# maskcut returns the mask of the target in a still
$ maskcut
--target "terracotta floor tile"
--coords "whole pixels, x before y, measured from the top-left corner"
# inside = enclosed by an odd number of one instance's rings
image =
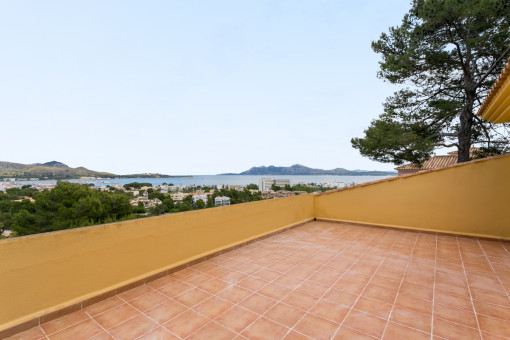
[[[431,324],[432,318],[430,315],[424,314],[414,311],[407,309],[405,309],[395,306],[392,312],[390,317],[390,321],[402,324],[403,325],[420,330],[427,333],[431,333]]]
[[[489,292],[491,293],[498,294],[502,295],[506,293],[502,285],[498,282],[497,284],[495,283],[489,284],[483,281],[470,281],[469,285],[471,289],[476,289]]]
[[[510,308],[507,308],[502,306],[485,303],[480,301],[474,300],[473,302],[477,313],[482,314],[493,317],[506,320],[510,322]]]
[[[393,305],[381,301],[375,300],[369,298],[361,297],[356,303],[353,308],[360,311],[379,317],[384,319],[388,318]]]
[[[42,330],[40,326],[36,326],[27,330],[14,335],[5,339],[6,340],[36,340],[38,339],[45,338],[45,334],[43,330]]]
[[[90,318],[87,314],[81,310],[74,312],[53,320],[46,323],[41,324],[41,328],[43,329],[46,334],[51,334],[73,325],[74,325]]]
[[[206,325],[198,330],[186,339],[193,339],[200,340],[204,339],[219,340],[228,340],[233,339],[237,334],[229,330],[215,322],[211,322]]]
[[[273,281],[273,282],[288,288],[290,289],[294,289],[298,287],[304,280],[304,279],[292,276],[286,275],[284,274]]]
[[[168,300],[170,298],[164,294],[155,291],[148,293],[130,301],[129,304],[130,304],[142,312],[152,308]]]
[[[289,330],[285,327],[274,322],[268,319],[262,317],[257,320],[246,329],[246,330],[241,334],[249,339],[258,340],[278,340],[283,338],[287,334]]]
[[[406,275],[404,278],[404,283],[408,283],[427,287],[433,286],[434,282],[434,278],[433,275],[430,277],[425,278],[416,276]]]
[[[346,326],[342,326],[338,331],[334,337],[333,339],[336,340],[370,340],[377,339],[377,338],[360,332],[354,329],[350,328]]]
[[[301,333],[292,330],[285,336],[284,340],[310,340],[313,339]]]
[[[379,287],[393,290],[397,290],[398,289],[400,285],[400,281],[395,281],[380,277],[373,277],[371,281],[370,282],[371,285],[374,285]]]
[[[362,284],[366,284],[370,279],[372,275],[369,275],[357,272],[352,270],[348,270],[342,275],[342,279],[350,280],[351,281]]]
[[[213,278],[213,277],[204,273],[200,272],[196,272],[182,279],[185,283],[195,286],[198,286]]]
[[[213,265],[207,268],[201,270],[203,272],[214,277],[216,277],[229,271],[229,269],[216,265],[213,264]]]
[[[402,273],[398,272],[395,272],[387,270],[380,268],[374,275],[377,277],[381,277],[390,280],[400,282],[400,281],[402,277]]]
[[[244,263],[244,264],[236,268],[236,270],[245,274],[250,275],[260,270],[262,268],[259,266],[254,264],[248,263]]]
[[[315,270],[303,267],[294,267],[286,272],[285,274],[305,279],[315,272]]]
[[[510,331],[509,322],[506,320],[498,319],[483,315],[478,314],[477,316],[480,327],[481,330],[490,333],[509,338],[510,336]]]
[[[200,285],[199,288],[206,291],[211,294],[216,294],[230,285],[230,284],[226,282],[216,278],[214,278]]]
[[[165,286],[158,289],[158,291],[172,298],[173,298],[193,288],[192,286],[188,284],[178,280],[174,280]]]
[[[193,307],[194,310],[212,319],[216,318],[218,316],[234,305],[226,300],[224,300],[214,296],[210,298]]]
[[[396,289],[392,289],[384,288],[371,284],[369,284],[364,291],[362,295],[362,296],[389,303],[393,304],[394,301],[397,294],[397,290]]]
[[[325,285],[309,281],[304,281],[300,286],[296,288],[296,291],[298,291],[306,293],[313,296],[320,297],[328,290],[330,289],[330,286]]]
[[[483,332],[482,330],[482,338],[485,340],[505,340],[509,338],[500,337],[491,333]]]
[[[358,295],[353,294],[348,292],[336,289],[332,289],[327,293],[325,294],[323,298],[335,303],[342,305],[349,308],[353,305],[358,298]]]
[[[330,286],[333,284],[337,281],[337,277],[320,272],[316,272],[309,277],[308,276],[308,280],[313,282],[320,283],[325,285]]]
[[[494,294],[489,292],[473,289],[472,288],[471,292],[473,299],[476,300],[488,303],[500,305],[506,307],[510,307],[510,300],[506,295]]]
[[[94,318],[103,328],[107,329],[111,328],[124,321],[140,313],[135,308],[127,304],[124,304],[109,310],[101,314],[94,316]]]
[[[259,314],[262,314],[268,310],[278,302],[274,300],[259,294],[255,293],[242,301],[239,305],[252,311]]]
[[[176,297],[175,296],[175,300],[189,307],[191,307],[212,296],[212,295],[202,290],[195,288],[194,288]]]
[[[282,275],[281,273],[267,269],[262,269],[252,274],[253,277],[257,277],[263,279],[267,281],[271,281]]]
[[[292,328],[295,324],[305,313],[305,312],[296,308],[282,303],[278,303],[264,314],[265,317],[290,328]]]
[[[146,311],[145,314],[160,324],[162,324],[166,322],[175,316],[185,311],[187,307],[173,300],[169,300],[153,308]]]
[[[453,308],[439,304],[434,304],[434,317],[437,317],[446,320],[465,325],[466,326],[474,328],[478,328],[476,320],[475,315],[472,311],[464,310]]]
[[[394,323],[390,322],[387,326],[384,335],[383,339],[403,339],[424,340],[429,340],[431,337],[431,335],[423,332]]]
[[[180,338],[170,333],[166,328],[162,327],[158,327],[139,338],[136,340],[177,340]]]
[[[253,294],[252,292],[243,288],[234,285],[230,286],[229,286],[216,295],[233,303],[238,303],[243,300],[250,295]]]
[[[303,310],[307,310],[312,307],[312,305],[316,303],[317,302],[319,298],[317,296],[313,296],[297,290],[295,290],[286,296],[282,301],[288,304],[301,309]]]
[[[439,291],[441,291],[448,294],[460,296],[465,298],[469,298],[469,291],[467,287],[468,286],[464,287],[453,285],[454,284],[449,284],[446,282],[439,284],[436,281],[435,289]]]
[[[352,310],[349,314],[344,321],[344,325],[370,335],[377,337],[381,337],[387,322],[380,318],[367,314],[354,310]]]
[[[283,298],[292,291],[291,290],[291,289],[273,283],[269,283],[268,285],[260,289],[257,293],[267,296],[276,300],[279,300]]]
[[[337,223],[313,222],[239,248],[162,277],[83,309],[95,319],[53,320],[53,335],[71,337],[81,331],[97,340],[108,339],[109,335],[97,323],[109,329],[124,330],[129,338],[139,333],[147,339],[185,337],[204,338],[279,338],[296,339],[330,337],[354,339],[376,337],[391,338],[419,338],[433,331],[435,339],[476,337],[480,336],[473,309],[475,304],[480,326],[486,339],[509,337],[510,301],[504,289],[510,290],[510,255],[500,242],[491,242],[458,237],[365,227]],[[432,329],[432,298],[435,303],[433,330]],[[335,324],[324,332],[320,325]],[[140,314],[137,308],[144,310],[146,314]],[[384,320],[390,315],[389,324]]]
[[[352,270],[361,273],[365,274],[370,275],[374,274],[378,267],[378,265],[371,265],[363,263],[358,263],[360,262],[353,264],[349,270]]]
[[[425,314],[431,315],[432,311],[432,302],[430,301],[418,299],[411,296],[405,295],[398,295],[397,299],[395,304],[400,307],[416,311]]]
[[[462,309],[464,310],[473,311],[473,306],[471,301],[472,300],[461,297],[444,293],[437,291],[435,294],[434,299],[435,303],[437,303],[454,308]]]
[[[255,292],[269,283],[268,281],[262,279],[251,277],[249,277],[245,279],[236,284],[241,287],[252,291]]]
[[[333,322],[312,314],[307,314],[295,325],[294,329],[315,339],[331,339],[337,329],[339,324]]]
[[[234,306],[234,307],[228,310],[214,320],[223,325],[227,328],[239,333],[243,330],[254,321],[258,318],[258,314],[252,312],[244,308],[238,306]]]
[[[333,288],[338,289],[349,292],[353,294],[360,294],[363,290],[365,287],[365,285],[351,281],[342,279],[340,279],[334,284]]]
[[[433,330],[433,334],[448,339],[480,339],[480,332],[476,329],[465,326],[447,321],[439,318],[434,318]]]
[[[139,297],[143,295],[154,291],[153,289],[148,286],[144,285],[142,285],[117,295],[123,300],[128,301],[129,301]]]
[[[89,315],[93,316],[104,312],[115,307],[120,305],[124,303],[125,302],[116,296],[112,297],[107,299],[91,305],[84,308],[84,311],[88,313]]]
[[[218,276],[218,278],[230,284],[236,284],[241,281],[248,277],[246,274],[239,272],[235,271],[231,271],[222,274]]]
[[[84,339],[89,338],[95,335],[103,332],[103,330],[95,321],[91,319],[87,319],[87,320],[64,329],[60,331],[48,336],[52,340],[58,340],[63,339],[61,340],[76,339]]]
[[[103,332],[97,334],[89,338],[89,340],[116,340],[113,337],[106,332],[103,331]]]
[[[334,322],[338,323],[338,324],[342,322],[349,311],[349,309],[341,305],[331,302],[327,300],[321,299],[311,308],[310,313],[317,315]]]
[[[206,324],[211,321],[207,318],[197,313],[192,310],[189,310],[174,318],[165,324],[163,326],[171,332],[177,335],[182,338],[184,338],[191,334]]]
[[[114,338],[119,339],[134,339],[140,336],[157,327],[158,324],[144,315],[139,315],[112,328],[108,331]]]
[[[410,295],[421,299],[433,301],[433,286],[422,286],[404,282],[401,286],[399,292],[399,294]]]

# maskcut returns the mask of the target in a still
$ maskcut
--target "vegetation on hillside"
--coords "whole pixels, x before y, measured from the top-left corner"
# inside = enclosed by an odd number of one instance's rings
[[[217,190],[208,198],[207,203],[200,200],[194,203],[191,195],[184,198],[182,202],[176,204],[169,195],[151,188],[147,189],[149,199],[159,199],[162,203],[148,209],[141,203],[134,207],[129,201],[133,198],[132,193],[109,187],[107,191],[98,190],[88,185],[59,181],[53,189],[41,191],[36,190],[29,185],[18,188],[7,189],[5,193],[0,192],[0,231],[7,230],[12,230],[16,236],[20,236],[101,224],[150,216],[214,207],[214,198],[221,196],[231,197],[231,204],[243,203],[262,199],[259,192],[252,193],[247,189],[241,191],[225,189]],[[139,183],[135,182],[127,184],[127,188],[139,188],[151,185],[147,183]]]

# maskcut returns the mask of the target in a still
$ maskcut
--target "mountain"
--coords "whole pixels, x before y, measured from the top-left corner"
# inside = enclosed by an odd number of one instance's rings
[[[63,163],[56,161],[52,161],[44,163],[25,164],[6,162],[0,162],[0,178],[6,178],[13,177],[18,178],[63,179],[74,179],[82,177],[103,177],[101,178],[115,177],[115,174],[104,172],[98,172],[87,169],[83,167],[72,168]]]
[[[328,175],[351,176],[381,176],[396,175],[398,172],[388,171],[353,170],[349,170],[342,168],[337,168],[329,170],[316,169],[307,167],[299,164],[296,164],[289,167],[269,166],[252,167],[251,169],[237,174],[233,173],[227,175]]]

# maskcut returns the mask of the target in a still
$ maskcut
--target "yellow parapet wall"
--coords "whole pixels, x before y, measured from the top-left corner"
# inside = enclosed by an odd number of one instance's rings
[[[149,218],[10,239],[0,241],[0,330],[6,329],[146,277],[218,251],[313,218],[313,194],[294,197],[263,201]]]
[[[497,157],[460,164],[454,167],[397,178],[316,196],[314,204],[315,217],[319,219],[353,222],[451,233],[484,237],[510,239],[510,219],[509,215],[510,199],[510,155]]]

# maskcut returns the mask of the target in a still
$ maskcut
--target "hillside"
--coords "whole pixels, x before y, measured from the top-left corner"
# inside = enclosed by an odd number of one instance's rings
[[[299,164],[296,164],[289,167],[269,166],[252,167],[252,168],[246,171],[236,174],[231,173],[230,175],[327,175],[350,176],[381,176],[396,175],[396,172],[388,171],[353,170],[349,170],[342,168],[337,168],[329,170],[317,169],[307,167]]]
[[[18,178],[29,178],[52,179],[71,179],[83,177],[103,177],[101,178],[115,177],[115,174],[104,172],[98,172],[87,169],[83,167],[72,168],[63,163],[55,161],[45,163],[25,164],[5,162],[0,162],[0,178],[7,178],[11,177]]]

